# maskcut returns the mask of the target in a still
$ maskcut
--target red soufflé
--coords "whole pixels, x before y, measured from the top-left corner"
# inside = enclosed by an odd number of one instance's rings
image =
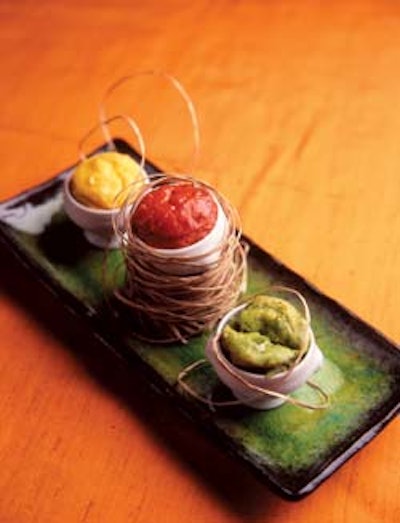
[[[217,220],[218,208],[215,200],[209,191],[205,188],[186,183],[170,185],[167,184],[157,187],[144,196],[138,205],[132,217],[132,229],[141,240],[150,246],[161,249],[176,249],[186,247],[203,239],[213,228]]]

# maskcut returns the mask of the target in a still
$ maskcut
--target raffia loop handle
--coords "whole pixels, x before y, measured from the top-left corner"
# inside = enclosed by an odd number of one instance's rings
[[[111,136],[109,129],[109,124],[117,120],[123,120],[130,128],[134,134],[138,142],[140,157],[140,167],[143,171],[145,162],[146,152],[145,143],[141,132],[135,120],[129,116],[124,114],[119,114],[107,119],[93,127],[83,136],[78,145],[78,150],[80,158],[82,161],[88,158],[83,149],[86,142],[99,128],[107,130],[106,140],[110,149],[115,150],[116,148]]]
[[[293,288],[281,285],[274,285],[269,288],[273,291],[284,292],[285,292],[289,294],[293,294],[299,301],[302,306],[304,314],[304,316],[308,324],[308,326],[311,322],[311,314],[306,300],[302,294],[300,292]]]
[[[177,91],[184,101],[191,120],[193,133],[193,157],[189,172],[193,172],[198,162],[200,151],[200,136],[198,116],[193,102],[187,91],[179,81],[172,75],[163,71],[153,70],[143,70],[120,78],[108,87],[104,95],[100,104],[99,113],[100,124],[102,127],[103,133],[107,142],[111,142],[111,136],[107,125],[105,125],[107,118],[106,104],[111,94],[124,84],[139,77],[146,76],[158,76],[168,81],[176,91]]]
[[[277,398],[282,399],[286,402],[298,407],[305,408],[311,410],[323,410],[330,406],[330,399],[328,394],[318,385],[310,380],[305,382],[309,387],[318,392],[322,399],[320,403],[313,404],[276,391],[267,389],[254,385],[236,373],[235,376],[239,380],[255,393],[255,399],[259,399],[259,395],[271,396]],[[188,394],[200,402],[209,406],[210,408],[236,406],[244,405],[243,401],[238,399],[223,401],[216,401],[197,393],[186,381],[186,377],[200,367],[211,364],[205,359],[200,359],[182,369],[177,378],[177,385]]]

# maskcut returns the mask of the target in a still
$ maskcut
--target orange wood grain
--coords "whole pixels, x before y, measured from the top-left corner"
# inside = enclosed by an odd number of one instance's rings
[[[65,0],[19,1],[3,0],[0,4],[1,99],[0,124],[1,154],[0,200],[40,182],[77,160],[77,142],[96,121],[98,105],[107,86],[119,77],[144,68],[164,69],[176,75],[190,91],[201,118],[202,158],[195,174],[214,184],[238,207],[247,235],[393,339],[400,341],[400,175],[400,4],[378,0],[316,1],[195,1]],[[375,440],[347,463],[311,496],[295,504],[276,497],[182,418],[166,400],[153,394],[141,377],[111,356],[5,251],[1,248],[0,341],[0,523],[111,522],[201,522],[392,523],[399,513],[400,463],[400,423],[396,419]],[[188,119],[180,102],[162,84],[139,82],[110,104],[110,111],[128,111],[141,122],[151,158],[164,167],[184,169],[190,161],[191,139]]]

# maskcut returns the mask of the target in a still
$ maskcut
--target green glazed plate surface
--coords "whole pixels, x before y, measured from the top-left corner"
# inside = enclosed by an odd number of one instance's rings
[[[157,346],[144,343],[135,338],[125,322],[116,319],[110,307],[113,287],[104,285],[103,271],[105,260],[104,253],[91,247],[84,239],[81,231],[70,222],[63,212],[61,194],[62,182],[70,170],[66,170],[46,183],[0,204],[0,237],[35,273],[54,292],[76,313],[86,319],[90,329],[129,363],[138,367],[147,375],[149,381],[163,394],[167,395],[229,452],[243,461],[280,494],[295,499],[311,492],[346,460],[376,435],[398,413],[400,401],[400,352],[393,343],[332,300],[322,294],[303,279],[249,241],[249,292],[263,291],[271,284],[283,284],[296,288],[305,296],[310,306],[314,333],[325,358],[324,365],[314,378],[331,396],[331,406],[325,410],[308,410],[287,404],[269,411],[258,411],[243,407],[220,408],[214,411],[190,398],[176,386],[177,375],[187,365],[204,357],[206,334],[190,341],[187,345]],[[206,367],[190,376],[190,383],[197,392],[204,394],[214,393],[228,399],[229,393],[222,387],[211,368]],[[122,258],[118,249],[107,256],[107,268],[123,280]],[[294,395],[311,402],[318,402],[318,395],[305,385]],[[116,139],[117,148],[136,156],[126,143]],[[155,168],[148,164],[149,173]]]

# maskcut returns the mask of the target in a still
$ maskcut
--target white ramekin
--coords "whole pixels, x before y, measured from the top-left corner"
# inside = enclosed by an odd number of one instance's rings
[[[243,304],[228,312],[220,322],[215,333],[209,340],[206,346],[206,356],[221,381],[231,390],[233,395],[243,404],[258,409],[265,410],[277,407],[285,402],[285,398],[268,395],[254,391],[229,372],[227,368],[239,375],[248,382],[264,389],[287,395],[299,388],[323,365],[323,354],[316,343],[312,328],[309,329],[310,341],[308,350],[300,362],[288,372],[283,372],[270,376],[250,372],[239,368],[231,363],[225,356],[219,346],[219,355],[223,362],[219,361],[213,347],[214,342],[218,344],[221,332],[231,318],[247,306],[247,304]]]
[[[119,208],[111,209],[102,209],[92,208],[78,202],[72,194],[70,188],[70,183],[73,173],[72,171],[65,180],[63,188],[64,204],[64,209],[68,217],[78,226],[83,229],[84,235],[88,242],[97,247],[102,248],[117,248],[120,242],[114,233],[113,224],[113,218],[119,213]]]
[[[160,268],[161,272],[177,275],[184,275],[197,274],[202,272],[213,264],[217,262],[220,255],[220,248],[223,244],[224,239],[227,233],[228,223],[226,215],[219,202],[215,199],[217,206],[217,218],[213,228],[207,235],[200,240],[188,246],[175,249],[164,249],[149,247],[155,256],[153,265]],[[134,212],[132,218],[134,221]],[[161,258],[159,262],[157,258]]]

